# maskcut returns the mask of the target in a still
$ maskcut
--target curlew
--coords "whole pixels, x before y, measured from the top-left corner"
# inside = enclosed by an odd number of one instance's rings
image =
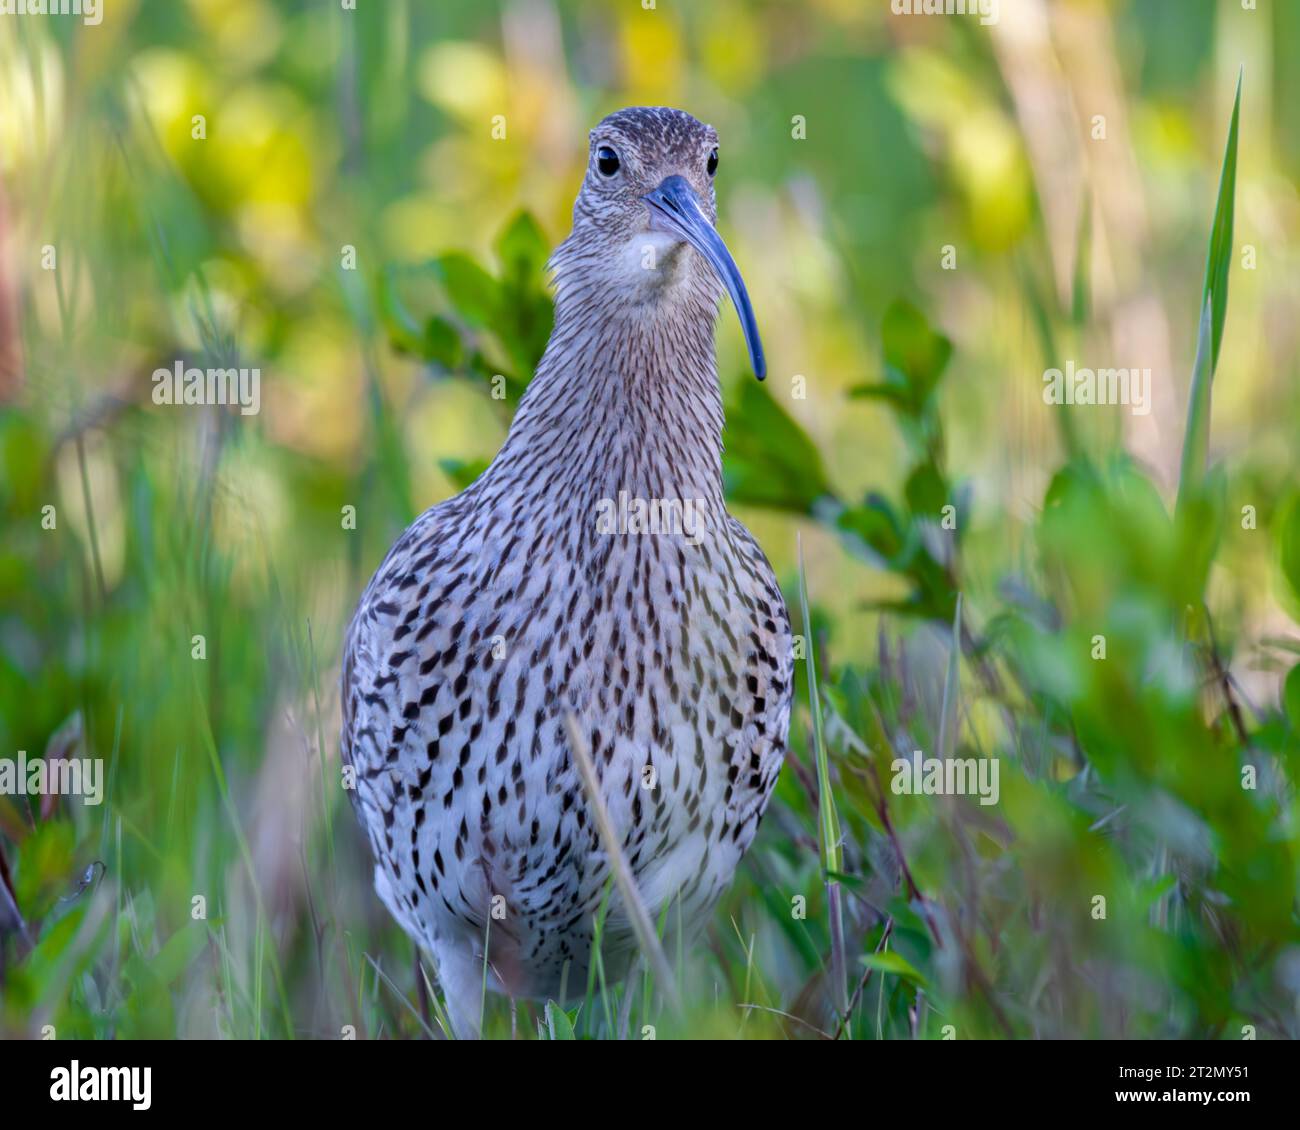
[[[721,460],[723,416],[714,349],[714,325],[724,288],[737,309],[756,376],[765,376],[762,348],[744,280],[714,226],[718,140],[714,129],[672,108],[630,108],[606,117],[591,133],[589,161],[568,237],[550,259],[556,308],[553,333],[496,459],[470,488],[424,512],[394,544],[362,597],[347,634],[342,671],[342,757],[355,768],[354,803],[374,854],[376,892],[407,933],[432,956],[457,1036],[479,1035],[481,985],[519,997],[556,998],[586,985],[594,918],[611,881],[611,862],[569,741],[580,734],[627,869],[651,917],[672,904],[672,921],[698,925],[727,886],[753,838],[783,761],[793,685],[788,611],[771,567],[753,537],[724,508]],[[637,951],[629,911],[614,893],[600,947],[607,976],[624,977]]]

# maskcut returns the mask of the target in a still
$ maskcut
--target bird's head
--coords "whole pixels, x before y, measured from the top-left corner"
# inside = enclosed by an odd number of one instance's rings
[[[756,377],[765,377],[765,359],[748,293],[740,271],[717,231],[714,178],[720,164],[717,131],[681,110],[635,106],[609,115],[591,131],[587,172],[575,205],[573,232],[555,259],[556,279],[562,296],[567,285],[621,299],[638,308],[653,307],[656,314],[668,317],[703,300],[714,309],[724,287],[738,312]]]

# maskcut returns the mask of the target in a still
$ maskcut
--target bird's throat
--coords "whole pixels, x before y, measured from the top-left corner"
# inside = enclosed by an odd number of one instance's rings
[[[567,496],[580,507],[621,496],[647,501],[689,502],[722,511],[721,457],[722,407],[717,377],[713,335],[716,308],[624,303],[608,306],[601,321],[579,316],[582,311],[560,302],[551,340],[517,413],[506,442],[487,475],[517,480],[521,491]]]

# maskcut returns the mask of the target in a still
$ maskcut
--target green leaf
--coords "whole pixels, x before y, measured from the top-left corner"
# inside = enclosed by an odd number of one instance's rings
[[[1198,333],[1197,349],[1189,398],[1188,416],[1181,461],[1178,504],[1181,509],[1191,493],[1199,490],[1208,457],[1212,384],[1221,345],[1227,306],[1229,269],[1231,265],[1239,116],[1242,81],[1239,77],[1221,174],[1218,197],[1209,246]]]
[[[723,469],[728,498],[737,502],[811,514],[816,502],[832,494],[817,447],[801,426],[786,413],[761,384],[747,380],[740,387],[737,400],[728,410]]]
[[[857,537],[885,562],[891,562],[902,552],[905,536],[898,519],[888,501],[883,496],[872,492],[860,506],[847,508],[839,514],[836,524],[841,531]]]
[[[522,375],[521,388],[535,370],[543,354],[553,326],[554,317],[553,302],[546,288],[545,268],[549,253],[549,244],[540,226],[530,213],[523,210],[514,216],[498,237],[495,249],[501,264],[500,303],[499,317],[492,330],[504,348],[515,370]]]
[[[553,1000],[548,1000],[545,1009],[547,1026],[553,1040],[563,1040],[570,1041],[576,1039],[573,1021],[568,1014]]]
[[[942,475],[932,461],[918,465],[911,473],[905,485],[905,497],[914,516],[928,518],[938,521],[943,507],[948,502],[948,487]]]
[[[502,306],[500,284],[474,260],[464,253],[454,252],[440,257],[433,262],[434,273],[444,287],[456,313],[468,324],[485,329],[495,329]]]
[[[494,247],[504,275],[512,280],[525,281],[536,280],[540,282],[549,253],[549,244],[539,224],[529,212],[521,210],[509,222],[498,237]]]
[[[923,313],[905,300],[897,300],[887,309],[882,325],[882,342],[886,366],[902,376],[911,392],[911,405],[918,413],[937,385],[952,354],[952,344],[948,338],[932,330]],[[895,381],[887,371],[887,386]]]
[[[425,326],[421,354],[426,359],[435,361],[450,370],[455,370],[462,364],[464,357],[464,348],[459,332],[447,319],[436,315],[429,318]]]
[[[512,364],[524,377],[520,384],[521,389],[539,364],[552,330],[554,313],[550,297],[540,290],[511,288],[507,290],[505,308],[495,332],[497,338],[505,348]]]
[[[1199,492],[1208,458],[1210,406],[1212,372],[1210,359],[1212,327],[1212,309],[1208,299],[1203,308],[1198,334],[1197,348],[1191,385],[1188,416],[1181,461],[1178,501],[1177,505],[1180,512],[1188,506],[1193,496]]]
[[[875,399],[884,400],[897,406],[906,406],[909,402],[906,388],[894,383],[880,383],[854,386],[849,391],[848,395],[853,399]]]
[[[863,965],[887,973],[899,976],[923,988],[926,984],[926,979],[913,965],[895,951],[883,951],[885,952],[863,955],[860,959]]]
[[[1212,342],[1211,376],[1217,367],[1227,309],[1229,271],[1233,256],[1233,235],[1239,116],[1243,75],[1239,75],[1222,168],[1216,210],[1208,254],[1202,304],[1210,303],[1212,310]]]

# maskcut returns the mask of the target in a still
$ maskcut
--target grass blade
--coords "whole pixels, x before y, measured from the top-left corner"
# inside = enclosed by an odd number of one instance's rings
[[[1212,377],[1212,299],[1208,295],[1202,308],[1192,380],[1188,417],[1181,462],[1178,501],[1178,512],[1184,512],[1192,496],[1199,490],[1208,460],[1210,392]]]
[[[1211,367],[1211,376],[1216,369],[1220,351],[1228,299],[1228,278],[1233,252],[1233,237],[1240,102],[1243,76],[1239,75],[1221,173],[1217,204],[1207,259],[1206,275],[1202,303],[1210,303],[1212,310],[1213,349]]]
[[[805,658],[818,786],[819,842],[822,865],[826,878],[832,947],[832,971],[835,1005],[839,1015],[843,1016],[847,1007],[847,978],[839,882],[830,877],[842,871],[842,840],[838,815],[830,785],[828,761],[817,678],[802,545],[801,538],[798,543],[799,569],[799,589],[802,620],[806,635]]]
[[[587,745],[572,714],[565,714],[573,755],[586,790],[589,804],[610,862],[610,868],[623,901],[625,910],[642,952],[658,980],[659,988],[676,1013],[681,1014],[681,1003],[676,990],[676,982],[623,853],[607,807],[605,803]]]
[[[1233,253],[1233,233],[1239,120],[1242,80],[1239,76],[1222,167],[1218,196],[1208,252],[1197,351],[1189,399],[1188,418],[1180,467],[1179,506],[1184,506],[1190,492],[1198,489],[1207,462],[1212,382],[1217,366],[1226,317],[1229,272]]]

